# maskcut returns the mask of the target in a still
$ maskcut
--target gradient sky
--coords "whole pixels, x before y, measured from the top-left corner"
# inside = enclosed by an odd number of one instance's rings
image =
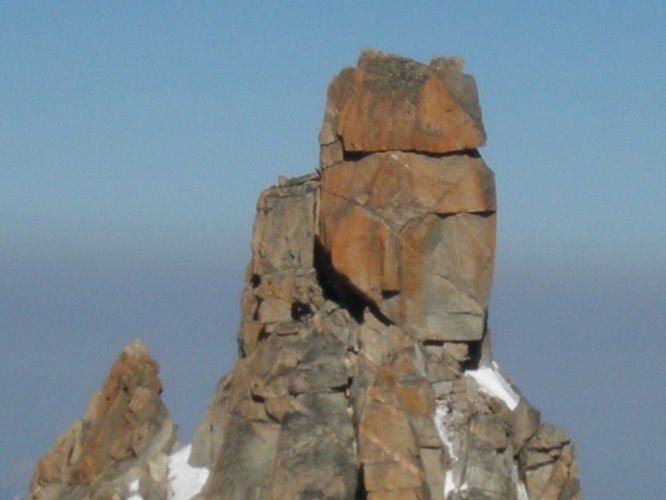
[[[490,319],[496,359],[548,421],[567,429],[576,442],[585,499],[662,498],[666,451],[666,227],[664,195],[666,188],[666,2],[468,2],[314,1],[279,2],[73,2],[0,2],[0,398],[0,497],[25,491],[32,464],[75,419],[81,416],[91,392],[100,386],[115,357],[132,338],[142,338],[160,364],[165,400],[187,442],[218,380],[235,361],[239,298],[257,195],[280,176],[309,173],[317,165],[317,138],[328,83],[343,67],[355,64],[360,49],[375,48],[427,62],[433,55],[459,55],[478,82],[489,144],[480,152],[496,173],[499,201],[499,242]]]

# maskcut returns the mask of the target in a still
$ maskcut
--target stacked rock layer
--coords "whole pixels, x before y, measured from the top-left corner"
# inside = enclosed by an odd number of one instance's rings
[[[540,423],[539,413],[505,380],[491,359],[486,310],[493,272],[496,200],[493,175],[476,150],[486,141],[474,80],[463,73],[458,59],[436,59],[429,65],[376,52],[363,52],[356,68],[344,70],[330,85],[321,138],[320,172],[293,179],[283,179],[260,196],[252,241],[252,258],[242,299],[242,323],[239,338],[240,358],[233,372],[222,380],[194,439],[191,464],[212,469],[201,497],[231,499],[351,498],[386,499],[579,499],[579,484],[570,438],[550,425]]]

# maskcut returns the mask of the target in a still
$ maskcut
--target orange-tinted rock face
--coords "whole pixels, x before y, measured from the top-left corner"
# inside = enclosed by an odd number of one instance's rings
[[[73,477],[85,484],[92,482],[114,461],[120,461],[130,456],[139,455],[147,445],[163,409],[160,398],[161,384],[157,377],[158,369],[157,363],[151,359],[144,347],[137,343],[132,343],[123,352],[114,364],[106,381],[100,397],[94,399],[92,413],[98,417],[91,421],[87,435],[83,445],[81,458],[73,469]]]
[[[485,144],[485,132],[483,128],[474,80],[460,71],[459,60],[436,59],[429,65],[423,65],[411,60],[371,51],[362,52],[356,69],[343,71],[333,82],[329,88],[326,121],[319,139],[323,145],[332,144],[336,135],[340,138],[346,152],[370,152],[396,150],[436,153],[446,153],[477,148]]]
[[[154,455],[170,451],[175,441],[175,428],[160,398],[162,388],[158,376],[159,367],[141,343],[133,342],[125,348],[113,365],[101,391],[93,394],[83,418],[75,423],[57,442],[53,449],[41,459],[35,470],[31,487],[31,499],[66,497],[70,488],[83,487],[93,491],[109,487],[121,472],[129,468],[129,462],[141,463],[142,459],[147,460]],[[123,488],[125,483],[120,479],[118,488]],[[127,464],[120,468],[121,463]]]
[[[491,283],[495,241],[495,202],[494,176],[480,157],[466,154],[438,157],[401,152],[387,152],[368,155],[357,161],[344,161],[323,170],[320,191],[320,241],[328,253],[334,268],[362,295],[375,304],[387,318],[424,340],[479,340],[483,334],[485,309]]]
[[[495,241],[495,216],[496,207],[494,175],[474,149],[484,144],[485,138],[474,80],[460,71],[458,59],[436,59],[429,65],[390,55],[368,51],[362,54],[356,68],[344,70],[329,86],[327,108],[319,138],[321,146],[321,174],[319,204],[319,240],[333,267],[360,295],[376,306],[386,318],[421,340],[480,340],[485,330],[485,312],[492,276]]]

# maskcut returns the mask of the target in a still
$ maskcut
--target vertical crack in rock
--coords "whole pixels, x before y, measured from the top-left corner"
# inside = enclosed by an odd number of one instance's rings
[[[341,275],[336,272],[331,263],[330,258],[321,244],[318,239],[315,239],[315,264],[317,283],[321,287],[323,296],[326,300],[330,300],[346,311],[360,324],[363,320],[363,313],[368,303],[359,294],[356,290],[349,286],[349,282]]]
[[[474,78],[464,73],[458,58],[436,58],[428,65],[375,51],[362,52],[356,67],[343,70],[330,84],[321,132],[319,172],[289,179],[282,176],[259,196],[251,244],[252,253],[241,298],[241,321],[238,337],[239,358],[232,372],[220,380],[190,447],[167,461],[183,465],[195,488],[165,465],[172,445],[172,426],[159,399],[156,379],[150,378],[149,361],[138,372],[94,401],[93,410],[66,432],[36,467],[30,499],[91,498],[99,492],[158,498],[170,488],[199,499],[407,499],[454,500],[467,498],[579,500],[580,487],[571,438],[540,420],[540,414],[493,363],[487,312],[494,265],[496,202],[494,175],[477,151],[486,141]],[[99,416],[121,414],[139,427]]]

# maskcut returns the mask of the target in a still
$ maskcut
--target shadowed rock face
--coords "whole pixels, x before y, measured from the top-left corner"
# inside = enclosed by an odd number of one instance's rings
[[[379,500],[536,499],[555,500],[580,499],[580,488],[571,439],[561,431],[541,421],[539,413],[502,374],[492,358],[486,313],[493,272],[496,208],[494,176],[476,149],[486,141],[474,80],[461,72],[461,60],[438,58],[429,65],[368,50],[361,55],[357,67],[344,70],[331,82],[320,139],[320,171],[292,179],[282,178],[259,197],[252,239],[252,254],[241,299],[241,324],[238,339],[239,358],[232,372],[221,379],[193,439],[189,464],[210,469],[207,483],[196,499],[364,499]],[[140,346],[131,345],[117,361],[101,395],[95,396],[84,419],[69,429],[37,466],[32,486],[33,498],[109,498],[151,465],[173,442],[172,425],[159,399],[155,365]],[[166,482],[144,472],[141,483],[143,498],[165,498]]]
[[[91,498],[111,498],[124,493],[130,481],[144,476],[145,491],[149,490],[148,484],[153,483],[152,492],[166,494],[159,483],[165,483],[167,454],[175,443],[175,428],[160,397],[162,387],[158,377],[158,366],[141,343],[136,341],[126,347],[113,365],[101,391],[93,394],[82,419],[75,422],[56,442],[52,450],[39,461],[34,472],[30,490],[30,499]]]

